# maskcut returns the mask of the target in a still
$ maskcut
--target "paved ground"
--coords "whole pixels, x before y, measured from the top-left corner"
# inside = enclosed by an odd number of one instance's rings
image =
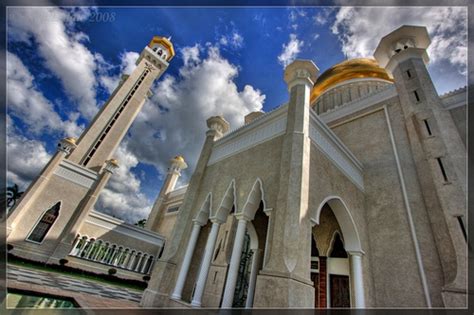
[[[84,308],[109,307],[116,306],[137,308],[142,292],[129,289],[117,286],[79,279],[57,273],[23,268],[13,265],[8,265],[7,270],[7,287],[42,292],[72,297]]]

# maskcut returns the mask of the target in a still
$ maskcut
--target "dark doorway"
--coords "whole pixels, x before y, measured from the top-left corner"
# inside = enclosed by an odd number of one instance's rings
[[[330,301],[331,307],[348,308],[350,307],[350,294],[349,277],[344,275],[334,275],[330,274]]]

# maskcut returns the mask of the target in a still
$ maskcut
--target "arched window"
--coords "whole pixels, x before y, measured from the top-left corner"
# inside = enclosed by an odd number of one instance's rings
[[[57,202],[57,203],[44,213],[43,217],[42,217],[28,237],[28,240],[36,242],[41,243],[52,226],[58,217],[60,208],[61,202]]]

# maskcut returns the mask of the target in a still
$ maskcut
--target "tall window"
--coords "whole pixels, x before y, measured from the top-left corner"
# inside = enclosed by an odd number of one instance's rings
[[[41,219],[37,224],[27,239],[36,242],[41,243],[53,224],[57,218],[59,214],[60,206],[61,202],[57,202],[53,207],[46,211]]]

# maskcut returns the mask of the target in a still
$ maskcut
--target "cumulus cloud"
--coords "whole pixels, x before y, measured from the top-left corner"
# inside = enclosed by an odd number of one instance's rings
[[[166,75],[157,82],[152,99],[146,103],[130,130],[131,137],[128,143],[128,150],[134,153],[140,161],[154,165],[163,175],[169,165],[169,159],[175,155],[182,154],[188,163],[189,167],[184,174],[184,182],[194,169],[205,137],[206,125],[206,119],[214,115],[223,115],[229,122],[233,128],[243,125],[243,116],[252,111],[261,110],[265,97],[259,90],[247,85],[240,91],[234,81],[238,74],[239,68],[221,56],[219,50],[216,46],[210,45],[202,52],[206,55],[202,56],[198,46],[186,47],[180,51],[184,64],[179,71],[179,77]]]
[[[131,74],[136,67],[135,63],[139,56],[139,53],[131,51],[126,51],[121,53],[119,57],[121,62],[119,66],[118,74],[114,75],[109,75],[109,70],[115,66],[110,65],[104,61],[100,62],[102,69],[102,73],[99,77],[99,81],[102,86],[111,94],[115,89],[118,85],[123,74]]]
[[[242,48],[244,40],[242,35],[238,32],[235,30],[231,33],[226,35],[222,35],[220,38],[219,43],[223,46],[228,46],[234,49]]]
[[[77,103],[81,112],[86,118],[90,118],[97,112],[95,87],[97,83],[94,73],[97,69],[96,58],[86,47],[83,43],[88,40],[87,35],[74,30],[74,26],[77,21],[82,21],[87,18],[91,10],[85,8],[66,10],[55,7],[15,7],[8,10],[9,39],[16,41],[21,41],[31,45],[34,41],[38,46],[38,52],[44,60],[45,64],[60,80],[68,96]]]
[[[141,180],[131,170],[138,165],[139,161],[135,154],[127,149],[127,141],[124,141],[118,148],[114,155],[119,160],[120,166],[113,175],[108,183],[100,195],[97,203],[95,207],[98,211],[117,217],[124,220],[129,223],[133,224],[139,220],[147,217],[151,209],[151,205],[152,201],[147,198],[141,191]]]
[[[298,39],[296,34],[290,34],[289,42],[285,44],[282,45],[282,51],[278,58],[279,63],[284,67],[285,67],[289,64],[296,59],[297,56],[300,52],[304,44],[304,41]]]
[[[78,137],[84,126],[78,126],[76,122],[77,116],[73,112],[70,116],[69,120],[63,121],[54,108],[53,104],[48,100],[44,96],[35,86],[33,76],[18,57],[14,54],[7,52],[7,99],[8,113],[22,120],[27,126],[29,131],[37,135],[43,133],[56,133],[60,136],[71,136]]]
[[[467,11],[465,7],[399,7],[395,8],[387,7],[341,7],[337,13],[331,29],[333,33],[338,35],[341,42],[343,52],[350,58],[372,56],[377,45],[382,37],[404,24],[426,26],[430,35],[432,42],[428,50],[432,63],[447,61],[456,67],[460,73],[466,74],[467,52]]]
[[[51,156],[47,152],[44,144],[40,141],[28,139],[20,135],[15,131],[15,127],[11,124],[11,119],[7,116],[8,131],[6,152],[7,154],[7,179],[8,181],[19,185],[20,189],[25,190],[29,184],[39,173],[49,160]]]

